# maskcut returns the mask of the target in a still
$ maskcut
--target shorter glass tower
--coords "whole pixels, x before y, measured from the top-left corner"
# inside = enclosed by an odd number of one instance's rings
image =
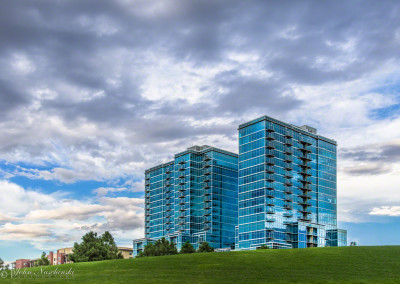
[[[235,244],[235,227],[238,221],[238,155],[234,153],[206,145],[189,147],[186,151],[176,154],[174,161],[159,165],[145,171],[145,239],[134,240],[134,257],[138,254],[148,242],[152,242],[163,237],[175,243],[179,250],[187,240],[197,249],[201,242],[206,241],[213,247],[217,249],[234,248]]]

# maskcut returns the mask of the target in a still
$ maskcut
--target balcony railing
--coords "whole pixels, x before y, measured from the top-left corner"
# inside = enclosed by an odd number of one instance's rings
[[[275,149],[276,147],[274,142],[272,141],[268,141],[266,144],[266,148],[269,149]]]
[[[285,136],[289,138],[293,138],[293,131],[291,130],[286,130],[285,132]]]
[[[271,206],[275,206],[275,203],[273,198],[266,198],[266,202],[265,200],[266,205]]]
[[[288,146],[293,146],[293,142],[292,139],[288,138],[287,137],[284,141],[284,144]]]
[[[267,130],[266,134],[266,138],[271,141],[276,140],[277,138],[277,137],[276,133],[268,132]]]
[[[275,165],[276,161],[275,158],[267,158],[265,161],[266,164],[269,165]]]
[[[266,180],[271,182],[275,181],[275,178],[274,174],[265,174],[265,176]]]
[[[266,172],[271,174],[275,173],[275,170],[273,166],[266,166],[265,169]]]
[[[293,149],[289,147],[286,147],[284,151],[285,154],[288,155],[293,155]]]
[[[275,151],[270,149],[267,149],[266,152],[266,156],[270,158],[274,158],[275,156]]]

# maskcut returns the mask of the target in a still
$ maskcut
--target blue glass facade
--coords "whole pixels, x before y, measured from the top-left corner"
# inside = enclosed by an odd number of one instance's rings
[[[235,247],[235,227],[238,221],[238,158],[237,154],[205,145],[189,147],[186,151],[176,154],[174,161],[157,166],[145,171],[145,239],[134,240],[134,257],[150,241],[154,241],[162,237],[174,242],[179,250],[182,244],[188,240],[196,249],[202,241],[206,241],[215,248]]]
[[[297,127],[269,117],[265,116],[239,126],[239,221],[236,233],[236,249],[254,249],[264,244],[272,248],[293,248],[316,247],[335,245],[330,239],[333,234],[329,233],[337,230],[336,155],[337,142],[316,134],[316,129],[308,126]]]

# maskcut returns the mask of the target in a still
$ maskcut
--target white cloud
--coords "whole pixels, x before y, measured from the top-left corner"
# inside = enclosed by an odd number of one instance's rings
[[[6,181],[0,181],[0,191],[4,193],[7,198],[0,199],[0,240],[28,241],[38,248],[47,250],[51,247],[70,246],[82,236],[87,230],[94,230],[101,233],[108,229],[114,236],[118,244],[130,242],[135,237],[142,237],[144,217],[143,199],[119,197],[115,198],[105,197],[90,199],[83,201],[69,199],[60,194],[47,194],[33,190],[27,190],[13,183]],[[10,208],[14,209],[10,215]]]
[[[370,215],[383,216],[392,216],[396,217],[400,216],[400,206],[380,206],[382,207],[377,207],[373,208],[371,212],[369,213]]]

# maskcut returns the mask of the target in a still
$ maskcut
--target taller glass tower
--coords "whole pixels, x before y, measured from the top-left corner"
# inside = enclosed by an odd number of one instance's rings
[[[346,236],[345,231],[337,229],[336,154],[337,143],[331,139],[318,135],[316,129],[308,126],[298,127],[272,118],[264,116],[239,126],[239,221],[236,233],[236,249],[254,249],[264,244],[272,248],[297,248],[344,245]]]
[[[148,242],[152,242],[160,238],[165,237],[176,244],[178,249],[188,240],[196,249],[202,241],[206,241],[215,248],[235,248],[235,227],[238,221],[238,155],[227,151],[206,145],[189,147],[186,151],[176,154],[173,161],[153,167],[145,171],[145,239],[134,240],[134,257],[138,254]]]

